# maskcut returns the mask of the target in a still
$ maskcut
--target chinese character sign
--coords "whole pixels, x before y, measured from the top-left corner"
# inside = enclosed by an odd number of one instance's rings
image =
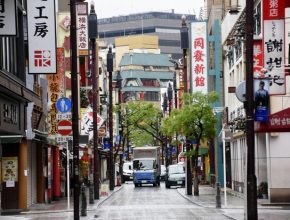
[[[16,33],[17,28],[16,15],[17,17],[16,8],[16,0],[0,0],[0,36],[14,36],[18,33]]]
[[[32,1],[27,1],[28,37],[29,59],[29,73],[34,74],[52,74],[56,73],[56,33],[55,10],[55,0],[34,0]]]
[[[285,8],[285,51],[286,49],[285,53],[285,56],[286,64],[289,59],[290,59],[289,55],[290,51],[289,52],[290,47],[289,49],[290,41],[290,6],[289,8]]]
[[[191,80],[192,90],[193,92],[197,92],[199,91],[203,93],[207,93],[207,38],[207,31],[206,26],[207,28],[206,22],[195,22],[191,23],[191,32],[190,30],[191,38],[191,46],[190,44],[191,50],[191,76],[192,76]]]
[[[284,18],[285,2],[287,0],[263,0],[263,18],[264,20],[268,20],[279,19]]]
[[[93,111],[91,107],[88,107],[85,111],[83,115],[82,113],[81,120],[81,135],[89,135],[89,140],[92,140],[93,138],[93,124],[94,120],[93,115]],[[100,128],[104,121],[102,117],[98,114],[97,115],[97,127]]]
[[[88,17],[87,13],[88,9],[87,10],[88,6],[87,2],[77,3],[77,39],[78,49],[81,50],[88,50]]]
[[[48,130],[48,135],[53,136],[57,135],[58,131],[57,130],[57,122],[58,124],[57,113],[58,113],[56,104],[59,98],[64,95],[64,68],[63,70],[64,62],[64,48],[58,48],[57,51],[57,59],[59,64],[57,70],[58,68],[57,74],[47,74],[48,86],[48,123],[50,126]]]
[[[265,78],[265,74],[262,70],[263,66],[263,53],[262,40],[256,40],[254,41],[253,56],[253,66],[254,78]]]
[[[263,39],[264,47],[264,67],[268,70],[267,77],[270,81],[269,86],[269,95],[285,94],[285,74],[284,43],[284,20],[265,20],[264,23],[264,35]]]

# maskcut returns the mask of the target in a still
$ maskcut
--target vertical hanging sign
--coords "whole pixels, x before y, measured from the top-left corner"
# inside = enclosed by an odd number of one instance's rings
[[[17,34],[17,19],[16,6],[16,0],[0,0],[0,36],[16,36]]]
[[[55,0],[29,0],[27,3],[28,44],[29,60],[29,74],[54,74],[57,72],[56,69],[56,30],[55,7]]]
[[[263,37],[264,65],[267,70],[267,74],[266,76],[269,81],[269,95],[285,94],[286,90],[285,85],[285,60],[284,56],[285,50],[284,24],[285,10],[285,0],[263,0],[263,26],[264,24],[263,33]]]
[[[190,35],[191,35],[190,41],[191,57],[191,78],[192,92],[198,92],[207,93],[208,89],[207,80],[207,23],[205,22],[192,22],[191,25]]]
[[[79,2],[76,7],[77,17],[77,43],[79,51],[79,55],[88,55],[88,12],[88,3],[86,2]]]

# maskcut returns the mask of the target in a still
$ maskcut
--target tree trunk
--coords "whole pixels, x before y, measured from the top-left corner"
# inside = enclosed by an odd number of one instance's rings
[[[199,196],[199,185],[198,181],[199,183],[198,178],[198,158],[199,144],[200,146],[199,142],[199,140],[196,145],[195,153],[194,170],[194,196]]]

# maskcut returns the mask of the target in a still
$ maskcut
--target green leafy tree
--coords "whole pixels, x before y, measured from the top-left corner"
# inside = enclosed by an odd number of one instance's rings
[[[147,102],[142,102],[136,101],[138,102],[131,102],[127,103],[126,109],[126,113],[124,116],[125,124],[129,127],[130,135],[130,139],[132,143],[137,146],[148,145],[158,145],[163,142],[163,140],[160,134],[160,126],[162,113],[160,109],[156,107],[153,103]]]
[[[200,145],[202,141],[214,137],[216,134],[216,130],[215,125],[217,120],[212,110],[212,106],[218,99],[218,95],[214,92],[207,94],[203,94],[198,92],[191,94],[185,93],[182,99],[183,104],[181,109],[172,111],[169,117],[165,118],[162,122],[162,132],[167,135],[172,136],[176,133],[185,136],[188,142],[192,141],[194,140],[196,144],[194,148],[191,145],[191,150],[185,154],[189,158],[193,158],[194,172],[194,195],[199,195],[197,170],[198,172],[198,153]]]

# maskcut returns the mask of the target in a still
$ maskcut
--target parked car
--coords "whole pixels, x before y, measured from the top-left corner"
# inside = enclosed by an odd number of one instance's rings
[[[124,162],[123,165],[123,180],[126,181],[133,180],[133,162]]]
[[[186,178],[185,170],[184,166],[180,164],[175,164],[173,165],[169,165],[167,168],[165,178],[165,184],[166,188],[170,188],[172,186],[185,186],[185,176]]]
[[[161,165],[161,175],[160,176],[161,180],[165,180],[166,170],[166,166],[165,165]]]

